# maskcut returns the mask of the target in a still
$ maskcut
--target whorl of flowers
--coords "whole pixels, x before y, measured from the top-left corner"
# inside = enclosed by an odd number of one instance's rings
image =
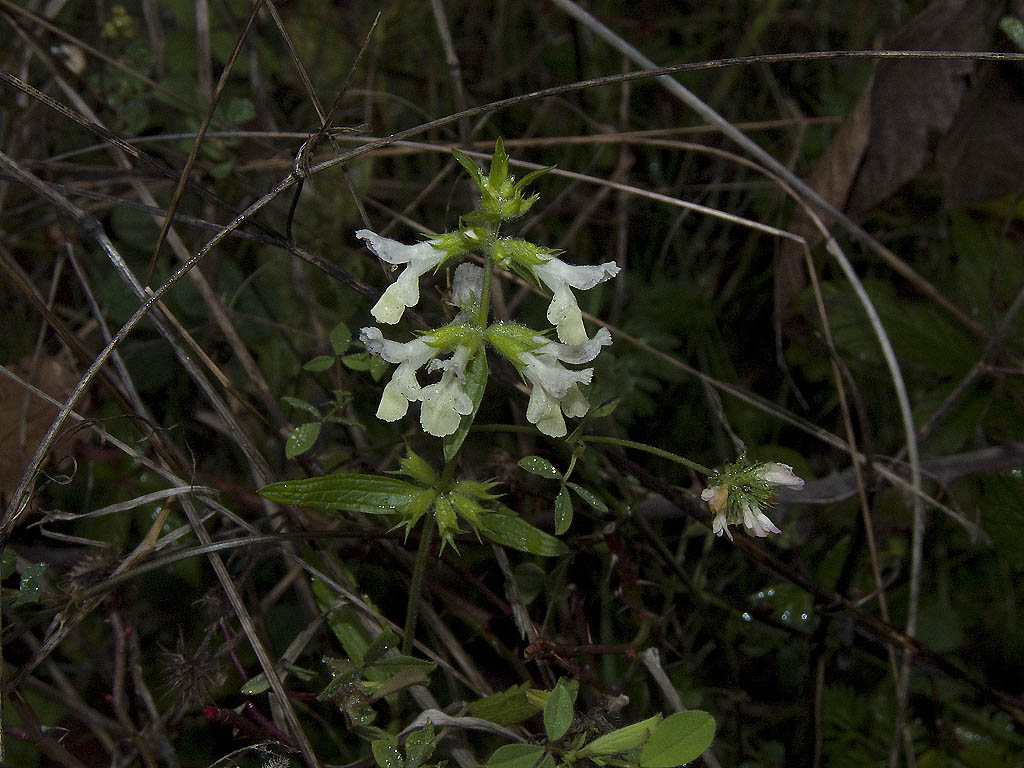
[[[597,265],[571,265],[558,257],[559,252],[518,239],[500,236],[501,223],[523,216],[538,198],[536,194],[523,197],[526,185],[551,168],[536,170],[517,182],[508,172],[508,157],[499,138],[487,175],[465,154],[453,149],[456,158],[469,172],[480,193],[480,208],[461,219],[459,229],[410,245],[386,238],[364,228],[355,233],[381,261],[405,268],[370,311],[381,324],[397,324],[406,310],[419,304],[419,280],[425,274],[475,253],[484,258],[484,269],[465,262],[456,269],[453,284],[453,302],[460,310],[453,323],[423,332],[408,342],[390,341],[378,327],[363,327],[359,337],[370,353],[398,366],[383,391],[377,417],[392,422],[405,417],[410,403],[421,402],[420,419],[424,431],[439,438],[454,434],[476,408],[468,379],[475,362],[486,379],[486,350],[490,347],[513,364],[531,388],[526,417],[544,434],[558,438],[567,434],[566,417],[583,417],[590,406],[579,385],[591,383],[593,368],[566,368],[594,361],[603,346],[611,345],[611,334],[603,328],[589,338],[573,290],[587,290],[618,275],[620,269],[613,261]],[[560,342],[552,341],[541,332],[516,323],[489,323],[489,284],[495,265],[513,271],[552,292],[546,316]],[[440,374],[439,380],[421,386],[419,372]]]
[[[724,533],[732,540],[730,525],[743,525],[750,536],[765,537],[770,533],[781,533],[764,511],[773,507],[775,487],[786,487],[800,489],[804,487],[805,481],[796,475],[790,465],[774,462],[750,465],[742,458],[736,462],[725,467],[710,478],[708,487],[700,495],[708,504],[713,516],[712,527],[715,534],[720,536]]]

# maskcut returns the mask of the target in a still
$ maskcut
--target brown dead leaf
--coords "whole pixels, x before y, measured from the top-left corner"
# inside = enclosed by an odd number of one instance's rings
[[[930,159],[934,136],[944,134],[951,125],[975,66],[974,62],[963,60],[887,60],[879,62],[871,92],[871,124],[870,139],[862,165],[850,191],[847,212],[855,218],[889,197],[921,170]],[[988,36],[987,27],[994,3],[982,0],[940,0],[912,19],[887,45],[893,49],[966,51],[983,49]]]
[[[909,60],[880,60],[870,84],[808,177],[807,182],[833,205],[845,211],[855,220],[916,176],[930,159],[934,136],[944,134],[952,123],[976,64],[962,60]],[[904,25],[886,45],[896,50],[977,50],[984,47],[995,0],[938,0]],[[794,297],[805,285],[801,248],[789,241],[782,246],[775,279],[776,305],[784,314]],[[789,229],[805,237],[812,248],[820,241],[820,234],[800,208],[795,210]]]
[[[0,453],[0,498],[9,499],[25,468],[58,412],[57,408],[28,391],[8,376],[0,376],[0,445],[5,447]],[[65,401],[79,380],[79,374],[59,357],[41,357],[33,371],[30,357],[10,367],[11,371],[60,402]],[[71,454],[75,443],[83,433],[73,424],[63,430],[50,454],[58,460]],[[88,408],[88,403],[83,399],[79,405],[79,413]]]
[[[844,121],[806,179],[807,183],[832,205],[841,210],[845,207],[851,184],[855,177],[869,140],[871,116],[871,83],[848,116]],[[786,239],[782,243],[774,278],[777,307],[784,311],[806,283],[803,249],[799,243]],[[812,246],[821,240],[820,231],[802,207],[797,207],[788,227],[789,231],[801,236]],[[831,226],[831,218],[823,214],[819,214],[825,227]]]
[[[1008,195],[1024,194],[1024,93],[1024,69],[1016,65],[986,63],[979,68],[978,74],[964,98],[953,124],[940,142],[937,152],[937,163],[944,182],[944,203],[950,209],[972,205]]]

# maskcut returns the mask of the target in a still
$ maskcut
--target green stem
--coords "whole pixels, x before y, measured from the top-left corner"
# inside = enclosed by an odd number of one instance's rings
[[[430,547],[434,536],[435,522],[432,514],[427,514],[424,519],[419,546],[414,564],[409,590],[405,625],[404,629],[402,647],[402,654],[408,656],[412,653],[421,595],[423,578],[430,553]]]
[[[482,329],[486,328],[488,324],[489,314],[489,309],[492,287],[494,261],[493,256],[493,245],[495,238],[492,237],[484,255],[484,271],[482,293],[477,313],[476,322],[477,326]]]
[[[581,441],[585,443],[603,443],[643,451],[669,460],[687,467],[709,477],[715,474],[715,471],[693,461],[674,453],[646,444],[618,438],[602,436],[582,436]]]

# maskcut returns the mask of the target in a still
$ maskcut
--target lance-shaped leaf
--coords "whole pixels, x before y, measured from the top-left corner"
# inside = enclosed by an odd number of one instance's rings
[[[413,500],[423,489],[408,482],[391,477],[360,474],[341,473],[325,476],[277,482],[260,489],[259,494],[272,502],[335,510],[341,510],[366,514],[389,514]]]
[[[479,516],[479,533],[494,542],[517,550],[541,556],[559,556],[568,552],[566,545],[554,537],[534,527],[514,514],[492,513],[484,513]]]

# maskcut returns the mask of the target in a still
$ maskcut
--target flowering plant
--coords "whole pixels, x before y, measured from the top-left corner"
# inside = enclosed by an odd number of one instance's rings
[[[569,479],[590,445],[601,443],[654,453],[705,475],[709,484],[700,497],[710,505],[713,533],[732,537],[730,525],[741,525],[755,537],[780,532],[768,516],[776,487],[800,488],[804,484],[789,465],[773,462],[750,464],[743,458],[714,471],[675,454],[641,443],[588,433],[583,423],[570,434],[568,420],[592,416],[586,390],[596,372],[590,365],[612,341],[612,333],[604,326],[589,334],[574,291],[587,291],[621,274],[616,262],[577,266],[561,258],[561,252],[506,235],[501,227],[526,213],[539,197],[525,192],[528,184],[549,169],[540,169],[517,181],[510,175],[508,157],[499,138],[487,174],[464,153],[454,150],[455,157],[470,174],[479,194],[479,208],[460,217],[458,229],[408,244],[362,229],[355,234],[382,262],[402,270],[369,311],[378,324],[362,327],[357,336],[367,355],[365,368],[381,374],[394,365],[380,395],[375,417],[390,424],[404,419],[416,403],[423,433],[443,440],[444,467],[439,471],[408,446],[396,472],[389,475],[346,473],[275,483],[260,490],[271,501],[367,515],[386,515],[407,534],[422,525],[409,595],[401,664],[408,667],[404,684],[422,680],[426,670],[411,656],[420,586],[435,530],[444,549],[458,550],[455,536],[469,531],[498,545],[545,557],[565,556],[570,550],[559,538],[572,524],[572,493],[602,515],[610,510],[599,494]],[[491,363],[502,359],[518,373],[528,394],[524,419],[542,435],[562,440],[572,454],[564,473],[542,456],[528,456],[517,461],[518,468],[560,484],[554,500],[554,536],[532,525],[502,503],[496,482],[457,476],[460,455],[487,388]],[[518,703],[525,713],[543,708],[549,747],[514,745],[500,748],[487,765],[532,768],[551,747],[566,767],[581,759],[640,768],[666,768],[699,755],[714,737],[714,719],[696,710],[662,719],[659,715],[584,742],[570,731],[576,687],[559,682],[550,692],[535,692]],[[499,269],[514,273],[550,295],[545,316],[551,327],[537,329],[513,319],[494,321],[490,302]],[[451,302],[456,311],[450,320],[399,341],[379,326],[395,326],[421,299],[421,280],[439,269],[452,267]],[[334,662],[344,677],[321,695],[336,697],[350,719],[373,718],[373,711],[345,692],[356,684],[371,692],[373,680],[359,681],[359,673],[372,671],[376,655],[356,649],[351,662]],[[397,754],[397,742],[380,730],[373,751],[382,767],[395,761],[378,756]],[[331,340],[338,356],[346,350],[352,336],[336,329]],[[614,410],[614,401],[599,408],[598,417]]]

